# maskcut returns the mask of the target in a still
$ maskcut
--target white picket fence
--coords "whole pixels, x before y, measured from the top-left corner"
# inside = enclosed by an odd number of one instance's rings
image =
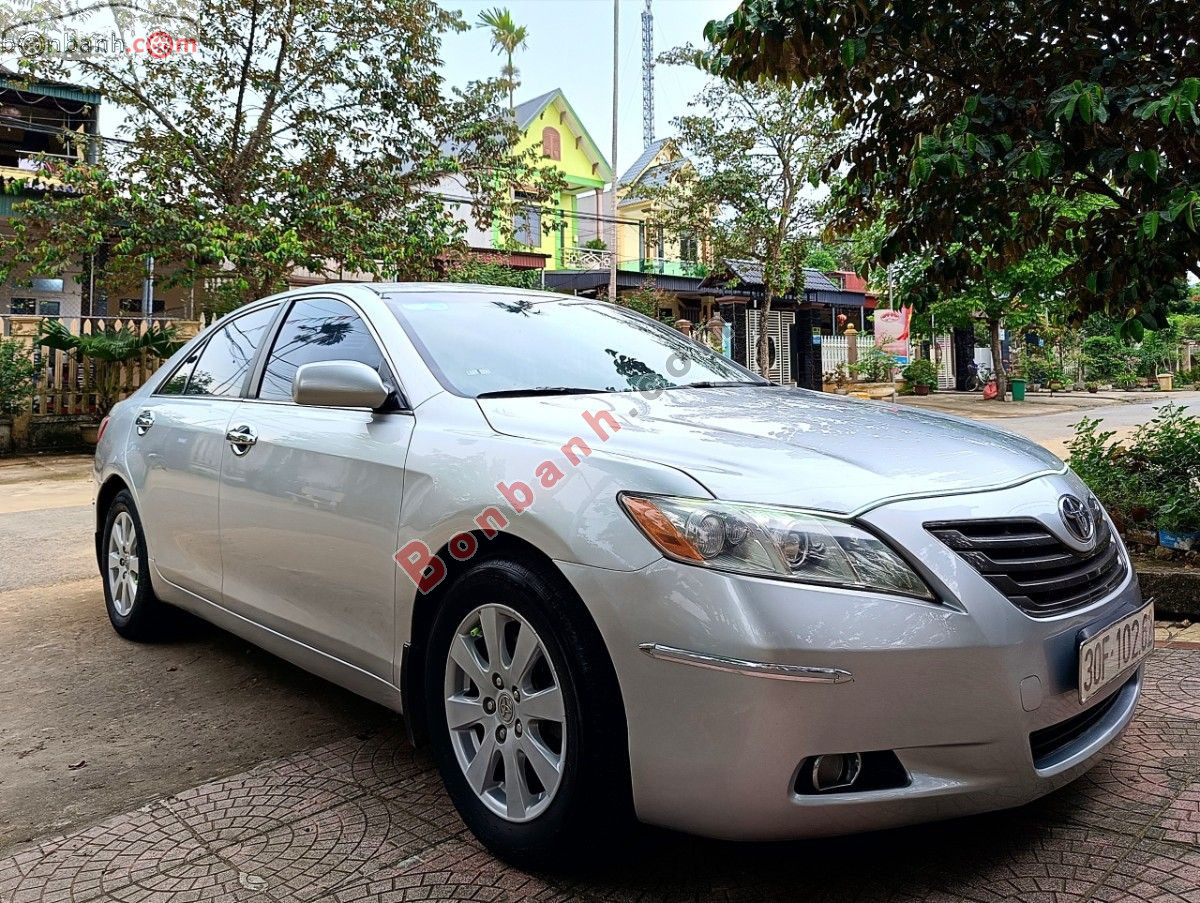
[[[835,370],[838,364],[846,363],[848,359],[848,340],[844,335],[838,336],[821,336],[822,373],[827,373]],[[870,334],[858,334],[857,339],[857,349],[860,357],[874,346],[874,336]]]

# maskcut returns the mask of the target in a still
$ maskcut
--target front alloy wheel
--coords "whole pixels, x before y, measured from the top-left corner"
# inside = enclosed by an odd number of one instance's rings
[[[454,754],[472,791],[489,810],[507,821],[522,822],[538,817],[552,802],[562,780],[567,741],[562,691],[553,661],[534,627],[514,609],[490,603],[474,609],[457,626],[445,662],[445,712]]]

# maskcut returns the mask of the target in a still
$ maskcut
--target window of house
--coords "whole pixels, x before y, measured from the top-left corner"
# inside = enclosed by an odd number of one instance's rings
[[[56,300],[39,300],[37,303],[37,311],[38,315],[55,317],[59,316],[61,312],[61,302]]]
[[[19,315],[32,315],[36,313],[36,299],[31,298],[17,297],[12,297],[10,305],[10,310],[12,314]]]
[[[30,287],[37,292],[55,292],[60,293],[64,291],[64,280],[61,278],[48,278],[36,277],[30,280]]]
[[[535,247],[541,245],[541,233],[540,212],[533,198],[529,195],[517,193],[516,198],[519,206],[514,215],[514,235],[516,242]],[[527,204],[521,205],[524,200]]]
[[[296,302],[288,313],[272,348],[258,395],[262,400],[291,401],[295,373],[301,365],[321,361],[348,360],[360,362],[378,372],[386,385],[395,388],[393,379],[379,347],[362,318],[346,303],[335,299],[307,298]]]
[[[277,304],[236,317],[212,335],[200,356],[188,381],[184,394],[223,397],[237,397],[241,394],[242,384],[258,349],[277,311]]]
[[[542,139],[543,143],[542,156],[553,160],[561,160],[561,139],[560,134],[557,129],[548,126],[543,129]]]
[[[118,313],[125,315],[140,316],[142,313],[142,299],[138,298],[120,298],[118,302]],[[152,312],[156,314],[165,312],[165,299],[155,297],[153,304]]]
[[[684,236],[680,238],[680,258],[684,261],[695,262],[698,258],[698,239],[694,236]]]

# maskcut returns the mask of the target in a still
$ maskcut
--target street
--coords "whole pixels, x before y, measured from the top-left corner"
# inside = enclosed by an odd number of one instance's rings
[[[460,822],[427,755],[408,746],[400,719],[210,626],[182,618],[176,640],[142,646],[118,639],[107,623],[92,551],[89,463],[84,457],[5,459],[0,465],[0,625],[0,857],[0,900],[15,903],[49,900],[206,900],[607,899],[1200,900],[1200,630],[1161,631],[1138,718],[1104,761],[1084,778],[1035,804],[1009,812],[859,837],[783,844],[726,844],[647,830],[619,868],[532,875],[501,864],[483,850]],[[1004,419],[1002,426],[1060,443],[1076,411]],[[1125,426],[1150,415],[1154,401],[1095,411]]]

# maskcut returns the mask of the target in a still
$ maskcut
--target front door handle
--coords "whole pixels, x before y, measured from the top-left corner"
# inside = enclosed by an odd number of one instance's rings
[[[245,455],[257,441],[257,433],[248,425],[240,425],[227,430],[226,439],[231,445],[233,453],[238,456]]]
[[[155,421],[155,417],[153,412],[149,410],[144,410],[139,413],[135,420],[136,433],[140,436],[144,436],[153,425]]]

